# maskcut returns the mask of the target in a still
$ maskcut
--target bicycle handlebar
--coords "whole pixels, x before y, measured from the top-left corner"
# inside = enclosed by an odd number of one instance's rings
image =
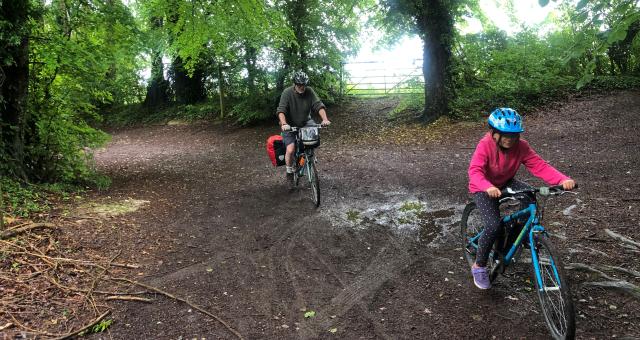
[[[292,125],[288,131],[290,131],[294,132],[302,128],[309,127],[323,128],[325,127],[320,124],[311,124],[313,125],[309,125],[302,127],[293,127]]]
[[[512,188],[508,187],[502,190],[501,191],[501,197],[515,196],[516,195],[526,193],[531,193],[535,194],[538,193],[543,196],[559,195],[569,191],[563,189],[562,185],[556,185],[549,187],[542,186],[544,187],[526,189],[518,190],[513,190]],[[574,188],[575,189],[579,188],[578,187],[577,183]]]

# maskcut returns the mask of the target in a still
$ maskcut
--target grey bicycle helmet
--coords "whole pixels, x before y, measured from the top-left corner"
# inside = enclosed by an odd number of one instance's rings
[[[309,80],[309,78],[307,74],[305,72],[301,71],[296,71],[293,76],[293,82],[296,84],[307,85]]]

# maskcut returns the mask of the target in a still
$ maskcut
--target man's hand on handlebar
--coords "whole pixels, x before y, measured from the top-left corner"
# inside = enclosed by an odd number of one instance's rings
[[[321,126],[325,127],[331,124],[331,123],[327,118],[325,121],[324,119],[321,123]]]
[[[287,132],[285,131],[289,131],[291,130],[291,126],[287,124],[282,124],[281,127],[282,131]]]

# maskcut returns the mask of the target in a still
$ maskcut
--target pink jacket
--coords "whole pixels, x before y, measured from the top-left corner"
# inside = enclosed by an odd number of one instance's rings
[[[529,145],[526,141],[522,139],[506,152],[498,149],[496,142],[492,138],[491,133],[487,133],[479,142],[472,156],[468,171],[469,179],[469,190],[471,193],[482,192],[492,186],[501,188],[511,179],[515,176],[521,164],[524,164],[530,173],[551,185],[557,185],[569,178],[550,165],[537,154]]]

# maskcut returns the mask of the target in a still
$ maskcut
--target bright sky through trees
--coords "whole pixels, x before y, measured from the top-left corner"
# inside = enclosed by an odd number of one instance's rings
[[[422,55],[422,41],[417,37],[406,37],[393,48],[376,50],[374,39],[371,39],[371,32],[363,32],[363,45],[360,53],[349,61],[345,68],[351,74],[353,82],[360,83],[365,82],[364,77],[377,76],[384,77],[388,81],[401,80],[409,74],[415,73],[421,77]],[[538,0],[514,0],[514,9],[517,22],[513,21],[509,14],[507,1],[495,0],[480,0],[480,5],[483,11],[493,22],[496,26],[509,34],[513,34],[521,30],[521,25],[530,26],[541,23],[557,6],[558,2],[551,2],[545,7],[540,6]],[[479,19],[470,19],[462,29],[465,33],[479,32],[482,28]],[[379,82],[380,79],[375,79],[370,82]],[[384,86],[371,86],[377,88]]]

